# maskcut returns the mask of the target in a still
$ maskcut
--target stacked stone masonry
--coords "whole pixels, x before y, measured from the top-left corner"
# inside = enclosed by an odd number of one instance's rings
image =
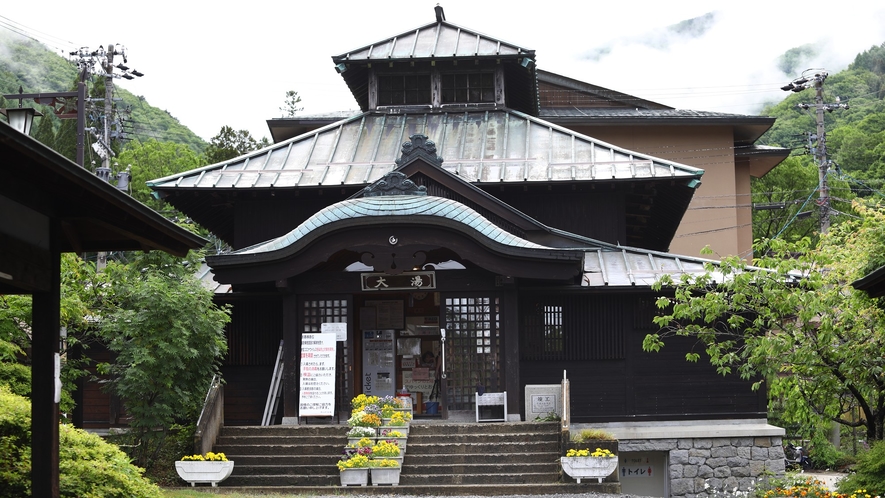
[[[738,437],[734,438],[695,438],[632,440],[619,440],[619,452],[660,451],[669,452],[669,497],[702,498],[731,494],[736,487],[740,492],[757,487],[760,480],[775,476],[783,476],[785,470],[782,437]]]

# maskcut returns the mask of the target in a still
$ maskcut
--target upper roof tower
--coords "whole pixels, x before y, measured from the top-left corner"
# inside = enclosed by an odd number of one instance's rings
[[[391,112],[423,110],[450,110],[464,108],[511,108],[536,117],[539,111],[537,73],[534,50],[500,40],[446,21],[442,8],[437,5],[435,22],[417,28],[332,57],[337,71],[341,74],[363,111],[385,109]]]

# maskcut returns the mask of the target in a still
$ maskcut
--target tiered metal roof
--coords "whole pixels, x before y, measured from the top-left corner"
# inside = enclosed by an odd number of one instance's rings
[[[441,21],[428,24],[337,56],[333,56],[334,62],[368,62],[381,60],[446,58],[455,57],[493,57],[526,55],[533,56],[534,50],[524,48],[445,21]]]
[[[439,155],[444,158],[443,168],[469,182],[481,184],[534,182],[580,182],[665,178],[699,178],[704,170],[626,150],[512,110],[477,111],[406,114],[363,113],[312,132],[226,162],[151,181],[149,185],[157,190],[200,189],[277,189],[345,185],[369,185],[394,168],[403,143],[413,134],[424,134],[436,143]]]

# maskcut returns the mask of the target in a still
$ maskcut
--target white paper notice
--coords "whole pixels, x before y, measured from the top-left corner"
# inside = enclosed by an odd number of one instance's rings
[[[306,333],[302,335],[299,416],[332,416],[334,412],[335,391],[336,385],[336,352],[337,342],[335,333]]]

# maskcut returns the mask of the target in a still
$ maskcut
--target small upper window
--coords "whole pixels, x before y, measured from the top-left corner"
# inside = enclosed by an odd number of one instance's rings
[[[494,73],[490,72],[484,72],[480,73],[463,73],[441,74],[442,103],[462,103],[495,102],[495,82]]]
[[[402,105],[431,104],[431,83],[429,74],[404,74],[400,75],[380,75],[378,79],[379,83],[378,101],[379,105]]]

